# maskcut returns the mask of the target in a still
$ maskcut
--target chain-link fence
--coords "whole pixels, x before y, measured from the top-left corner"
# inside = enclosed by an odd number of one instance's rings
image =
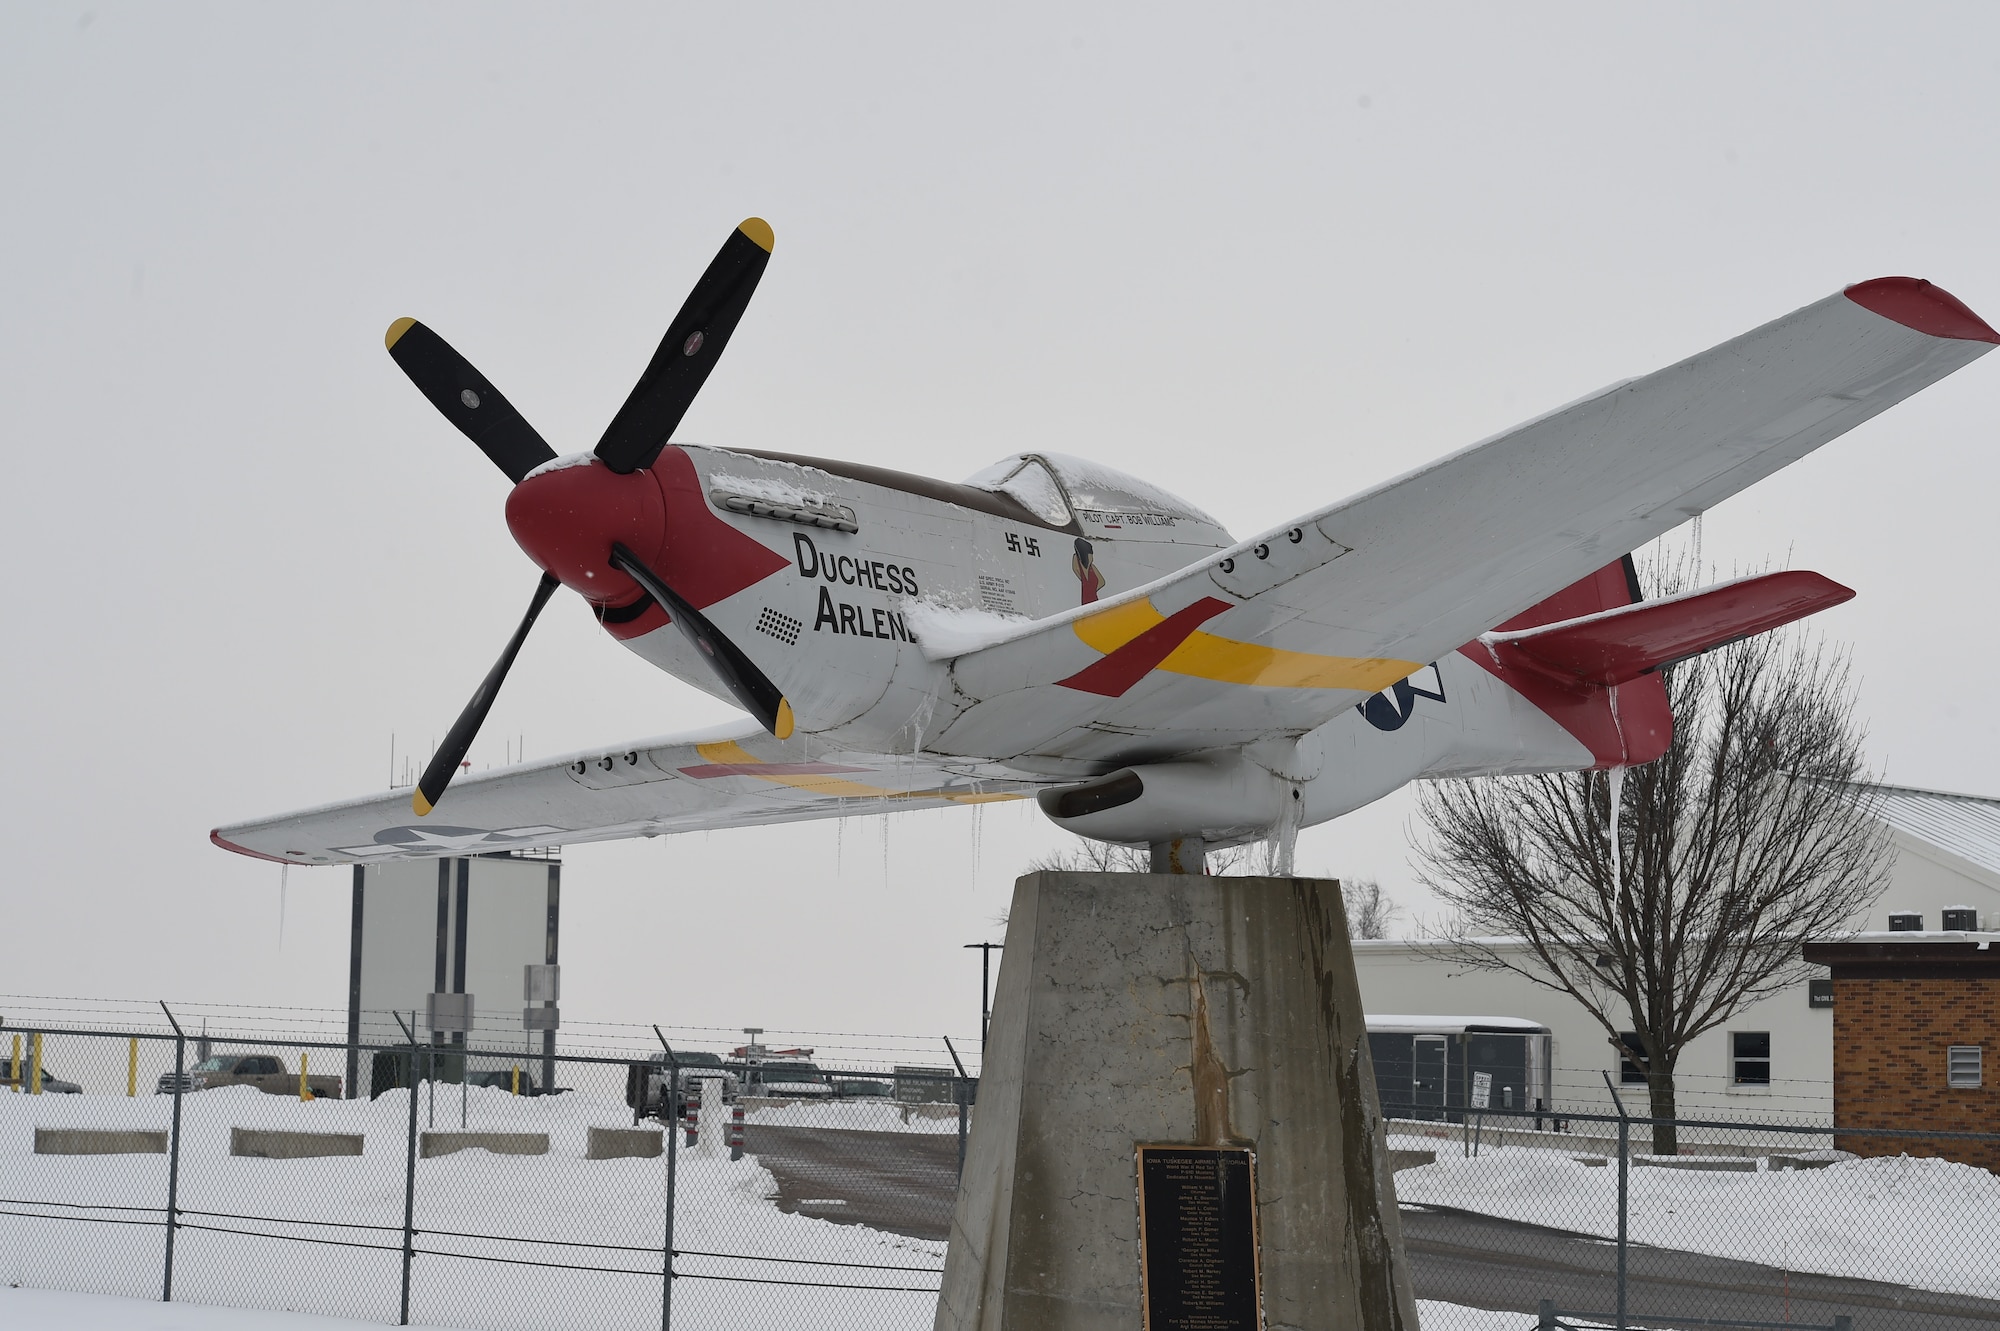
[[[488,1331],[765,1325],[926,1329],[931,1323],[975,1083],[952,1069],[896,1067],[827,1073],[810,1064],[760,1065],[664,1048],[653,1058],[479,1049],[416,1032],[402,1044],[356,1047],[324,1041],[67,1029],[0,1033],[0,1278],[9,1284]]]
[[[1614,1092],[1615,1114],[1500,1108],[1415,1116],[1411,1106],[1385,1105],[1402,1227],[1425,1331],[1487,1331],[1498,1326],[1699,1328],[1768,1327],[1967,1331],[2000,1323],[2000,1179],[1983,1167],[2000,1147],[2000,1134],[1836,1129],[1829,1123],[1628,1117]]]
[[[331,1039],[254,1039],[236,1027],[223,1034],[57,1029],[0,1033],[0,1279],[10,1284],[496,1331],[554,1328],[929,1327],[977,1085],[957,1069],[895,1063],[837,1071],[683,1047],[553,1053],[437,1043],[428,1035],[353,1050]],[[1775,1325],[1925,1330],[2000,1325],[2000,1177],[2000,1135],[1692,1117],[1665,1122],[1604,1112],[1597,1106],[1384,1106],[1411,1272],[1426,1331],[1626,1324],[1651,1327]]]

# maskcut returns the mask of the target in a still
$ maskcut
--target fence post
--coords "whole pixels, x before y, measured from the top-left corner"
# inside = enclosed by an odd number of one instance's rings
[[[185,1035],[171,1012],[162,1001],[161,1006],[174,1030],[176,1052],[169,1157],[169,1170],[162,1302],[171,1302],[177,1221],[177,1191],[181,1141],[183,1084],[185,1077]]]
[[[663,1047],[667,1071],[665,1094],[667,1172],[663,1245],[662,1331],[671,1331],[672,1292],[675,1273],[673,1268],[677,1173],[677,1142],[673,1113],[677,1093],[678,1063],[669,1043],[655,1024],[653,1028]]]
[[[1616,1326],[1619,1331],[1627,1331],[1627,1271],[1629,1196],[1629,1144],[1630,1120],[1620,1097],[1607,1072],[1602,1072],[1604,1080],[1619,1116],[1619,1157],[1616,1262]]]
[[[1538,1304],[1538,1331],[1554,1331],[1558,1326],[1555,1305],[1552,1299],[1541,1299]]]
[[[417,1137],[417,1106],[418,1090],[416,1082],[417,1044],[414,1030],[416,1015],[413,1010],[410,1023],[405,1024],[399,1013],[392,1012],[408,1039],[410,1051],[406,1080],[409,1096],[409,1102],[403,1247],[399,1325],[408,1325],[414,1250],[413,1204]]]
[[[968,1120],[968,1075],[948,1036],[942,1037],[958,1073],[958,1077],[954,1084],[954,1096],[958,1109],[957,1152],[957,1178],[962,1183],[967,1144]]]

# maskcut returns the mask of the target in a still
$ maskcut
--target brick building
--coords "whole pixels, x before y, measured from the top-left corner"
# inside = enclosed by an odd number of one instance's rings
[[[1844,1127],[2000,1133],[2000,945],[2000,932],[1901,932],[1857,934],[1836,942],[1808,943],[1804,959],[1830,968],[1833,991],[1833,1094],[1835,1123]],[[1860,1155],[1940,1156],[2000,1171],[2000,1143],[1838,1133],[1835,1146]]]

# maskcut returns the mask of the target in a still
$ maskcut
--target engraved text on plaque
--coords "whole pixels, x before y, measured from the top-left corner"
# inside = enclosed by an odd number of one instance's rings
[[[1137,1146],[1141,1266],[1145,1331],[1260,1331],[1261,1309],[1253,1153],[1249,1149],[1161,1145]]]

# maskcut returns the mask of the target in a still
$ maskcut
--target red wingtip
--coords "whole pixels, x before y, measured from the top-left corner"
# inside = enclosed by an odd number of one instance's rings
[[[1845,289],[1845,296],[1872,312],[1932,337],[2000,344],[2000,334],[1954,296],[1925,280],[1898,275],[1860,282]]]
[[[245,856],[287,865],[295,862],[281,857],[266,854],[243,847],[224,839],[217,829],[210,832],[210,839],[213,844],[222,849]]]

